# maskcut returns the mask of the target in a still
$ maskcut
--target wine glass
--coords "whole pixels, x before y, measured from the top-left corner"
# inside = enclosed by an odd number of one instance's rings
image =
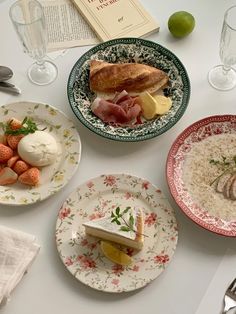
[[[232,6],[225,12],[222,30],[221,34],[220,47],[220,57],[223,64],[216,66],[212,69],[210,71],[208,75],[208,79],[211,85],[215,88],[219,90],[230,90],[236,86],[236,70],[232,67],[236,62],[236,6]]]
[[[38,1],[34,0],[17,0],[10,8],[9,14],[17,34],[22,43],[25,50],[36,62],[32,64],[28,70],[28,75],[30,80],[34,83],[38,85],[44,85],[48,84],[52,82],[56,79],[57,75],[57,67],[52,62],[44,60],[46,54],[47,40],[47,33],[44,13],[41,5]]]

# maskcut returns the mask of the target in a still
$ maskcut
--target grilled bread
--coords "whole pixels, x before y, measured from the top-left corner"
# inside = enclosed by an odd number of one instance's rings
[[[152,94],[154,93],[166,85],[168,81],[168,77],[166,73],[161,70],[147,65],[136,63],[120,63],[114,64],[96,60],[90,60],[90,89],[98,94],[113,94],[116,92],[120,92],[125,89],[130,95],[134,96],[139,94],[144,91],[148,92]]]

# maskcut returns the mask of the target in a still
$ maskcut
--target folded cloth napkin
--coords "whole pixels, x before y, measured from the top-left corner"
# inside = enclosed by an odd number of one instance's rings
[[[40,246],[35,243],[35,237],[29,234],[2,226],[0,226],[0,305],[5,304],[8,299],[13,289],[14,289],[30,266],[37,255],[39,251]]]

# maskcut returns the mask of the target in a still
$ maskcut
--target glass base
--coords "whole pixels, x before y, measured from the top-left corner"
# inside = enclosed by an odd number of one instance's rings
[[[46,61],[42,64],[44,65],[39,65],[36,63],[32,64],[30,68],[28,70],[28,76],[30,80],[34,83],[38,85],[46,85],[52,83],[56,78],[58,73],[57,68],[54,63],[53,63],[49,61]]]
[[[235,87],[236,87],[236,72],[232,67],[227,73],[223,71],[223,65],[218,65],[209,71],[208,76],[208,80],[211,85],[216,89],[224,91],[232,89]]]

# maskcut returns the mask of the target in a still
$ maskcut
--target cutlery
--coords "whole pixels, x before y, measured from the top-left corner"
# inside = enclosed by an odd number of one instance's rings
[[[14,85],[10,83],[6,82],[0,82],[0,91],[14,94],[21,94],[21,90]]]
[[[0,82],[8,80],[11,78],[12,78],[13,74],[12,70],[9,68],[4,66],[0,66]]]
[[[236,277],[232,282],[227,289],[225,293],[224,300],[224,309],[222,313],[223,314],[227,313],[229,310],[236,307]]]

